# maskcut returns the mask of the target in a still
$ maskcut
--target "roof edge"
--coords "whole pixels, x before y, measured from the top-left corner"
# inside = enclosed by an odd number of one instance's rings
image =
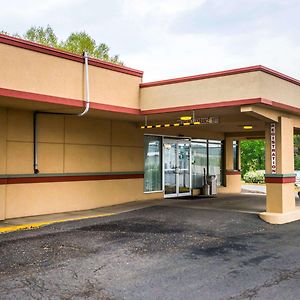
[[[232,107],[236,107],[244,105],[259,104],[265,105],[277,109],[287,111],[291,113],[300,114],[300,108],[259,97],[258,98],[238,99],[227,101],[223,101],[210,103],[206,103],[182,106],[160,108],[154,109],[144,109],[120,106],[118,105],[107,104],[96,102],[91,102],[91,109],[135,115],[146,115],[166,113],[175,112],[179,112],[195,110],[219,108]],[[73,99],[56,96],[35,93],[15,90],[0,87],[0,96],[21,99],[36,102],[55,104],[67,106],[75,108],[80,108],[84,107],[85,103],[82,99]]]
[[[176,78],[163,80],[144,83],[140,83],[140,88],[144,88],[158,86],[185,82],[205,79],[219,77],[239,74],[252,72],[259,71],[266,73],[300,86],[300,80],[294,78],[274,70],[261,65],[251,66],[247,67],[232,69],[221,71],[202,74]]]
[[[22,39],[9,36],[8,35],[0,34],[0,43],[1,43],[29,50],[62,58],[82,63],[84,62],[83,56],[55,48],[36,43]],[[99,59],[93,58],[89,58],[89,65],[90,65],[110,70],[131,75],[139,77],[143,77],[143,71],[138,70],[108,62]]]

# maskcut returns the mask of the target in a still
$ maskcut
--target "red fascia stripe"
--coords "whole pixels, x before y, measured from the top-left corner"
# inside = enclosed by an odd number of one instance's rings
[[[250,99],[243,99],[237,100],[216,102],[184,106],[171,107],[155,109],[145,110],[141,110],[137,108],[132,108],[114,105],[106,104],[95,102],[90,102],[90,106],[92,109],[113,112],[130,114],[135,115],[144,115],[174,112],[193,110],[208,109],[217,108],[230,107],[253,104],[262,104],[273,107],[279,109],[290,111],[290,112],[300,114],[300,108],[295,107],[266,99],[262,98],[252,98]],[[85,105],[85,101],[82,100],[66,98],[35,93],[15,90],[3,88],[0,88],[0,96],[23,99],[27,100],[47,103],[54,104],[64,105],[74,107],[83,108]]]
[[[290,112],[299,114],[300,112],[300,108],[299,108],[285,104],[274,101],[269,100],[261,98],[262,102],[260,103],[268,105],[281,110],[286,110]]]
[[[140,84],[140,87],[143,88],[158,86],[163,85],[179,83],[204,79],[220,77],[239,74],[253,72],[257,71],[261,71],[287,81],[288,81],[297,85],[300,85],[300,80],[296,79],[284,74],[261,65],[257,65],[255,66],[246,67],[222,71],[203,74],[183,77],[176,78],[158,81],[143,83]]]
[[[2,88],[0,88],[0,96],[23,99],[33,101],[41,102],[46,103],[63,105],[82,108],[85,106],[85,101],[60,97],[41,94],[21,91],[14,90]],[[90,107],[93,109],[106,111],[113,112],[125,113],[130,114],[140,114],[140,110],[138,109],[125,107],[106,104],[99,103],[95,102],[90,102]]]
[[[0,34],[0,43],[1,43],[37,52],[54,56],[74,61],[82,63],[85,61],[82,56],[65,51],[43,45],[35,43],[25,40],[5,35]],[[89,58],[89,65],[91,65],[102,68],[135,76],[139,77],[143,77],[143,71],[137,70],[112,63],[107,62],[93,58]]]
[[[32,177],[18,177],[0,178],[0,185],[9,184],[14,184],[37,183],[60,182],[81,181],[85,181],[108,180],[132,179],[144,178],[144,174],[140,173],[142,174],[121,174],[93,175],[75,175],[67,176],[69,175],[62,176]]]
[[[194,110],[203,109],[218,108],[244,105],[251,104],[255,104],[262,103],[262,98],[253,98],[251,99],[247,99],[228,101],[224,101],[212,103],[198,104],[194,105],[182,106],[163,108],[158,109],[142,110],[142,114],[154,114],[172,112],[183,111]]]
[[[296,182],[296,178],[294,177],[266,177],[265,180],[266,183],[294,183]]]
[[[229,170],[231,171],[226,171],[226,175],[241,175],[241,172],[237,170]]]

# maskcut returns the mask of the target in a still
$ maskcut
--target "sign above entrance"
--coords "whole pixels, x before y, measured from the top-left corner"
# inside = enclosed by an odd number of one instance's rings
[[[195,118],[191,120],[187,121],[183,120],[178,120],[174,123],[161,124],[151,125],[145,125],[141,126],[141,129],[160,128],[174,127],[185,126],[203,125],[210,124],[218,124],[219,122],[219,117],[214,117],[209,117]]]
[[[271,172],[272,174],[276,174],[277,170],[276,159],[276,125],[275,123],[271,123],[270,126],[270,136],[271,154]]]

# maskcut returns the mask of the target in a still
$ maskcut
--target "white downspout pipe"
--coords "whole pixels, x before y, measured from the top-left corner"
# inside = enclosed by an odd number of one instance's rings
[[[34,174],[38,174],[39,173],[38,164],[38,136],[37,138],[38,132],[38,125],[37,118],[38,114],[49,114],[66,115],[70,115],[77,116],[81,117],[87,114],[90,108],[89,86],[89,82],[88,61],[88,55],[87,51],[84,51],[83,56],[84,54],[85,72],[85,104],[86,104],[85,108],[83,112],[78,114],[70,113],[56,113],[37,111],[34,112],[33,131],[34,151],[33,159],[34,161],[33,166],[34,170]]]
[[[84,51],[84,55],[85,69],[85,101],[86,105],[84,110],[83,112],[78,114],[79,117],[84,116],[89,111],[90,105],[89,87],[89,79],[88,62],[88,55],[87,51]]]

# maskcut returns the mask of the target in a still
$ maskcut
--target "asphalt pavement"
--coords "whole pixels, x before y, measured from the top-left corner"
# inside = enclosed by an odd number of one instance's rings
[[[243,202],[264,202],[264,196],[252,195],[245,197],[223,200],[224,204],[236,201],[236,205],[232,205],[233,209],[221,209],[220,199],[172,200],[150,207],[106,217],[56,224],[34,230],[9,233],[0,235],[0,299],[187,299],[299,299],[300,295],[300,234],[300,221],[284,225],[271,225],[260,220],[256,214],[238,211]]]

